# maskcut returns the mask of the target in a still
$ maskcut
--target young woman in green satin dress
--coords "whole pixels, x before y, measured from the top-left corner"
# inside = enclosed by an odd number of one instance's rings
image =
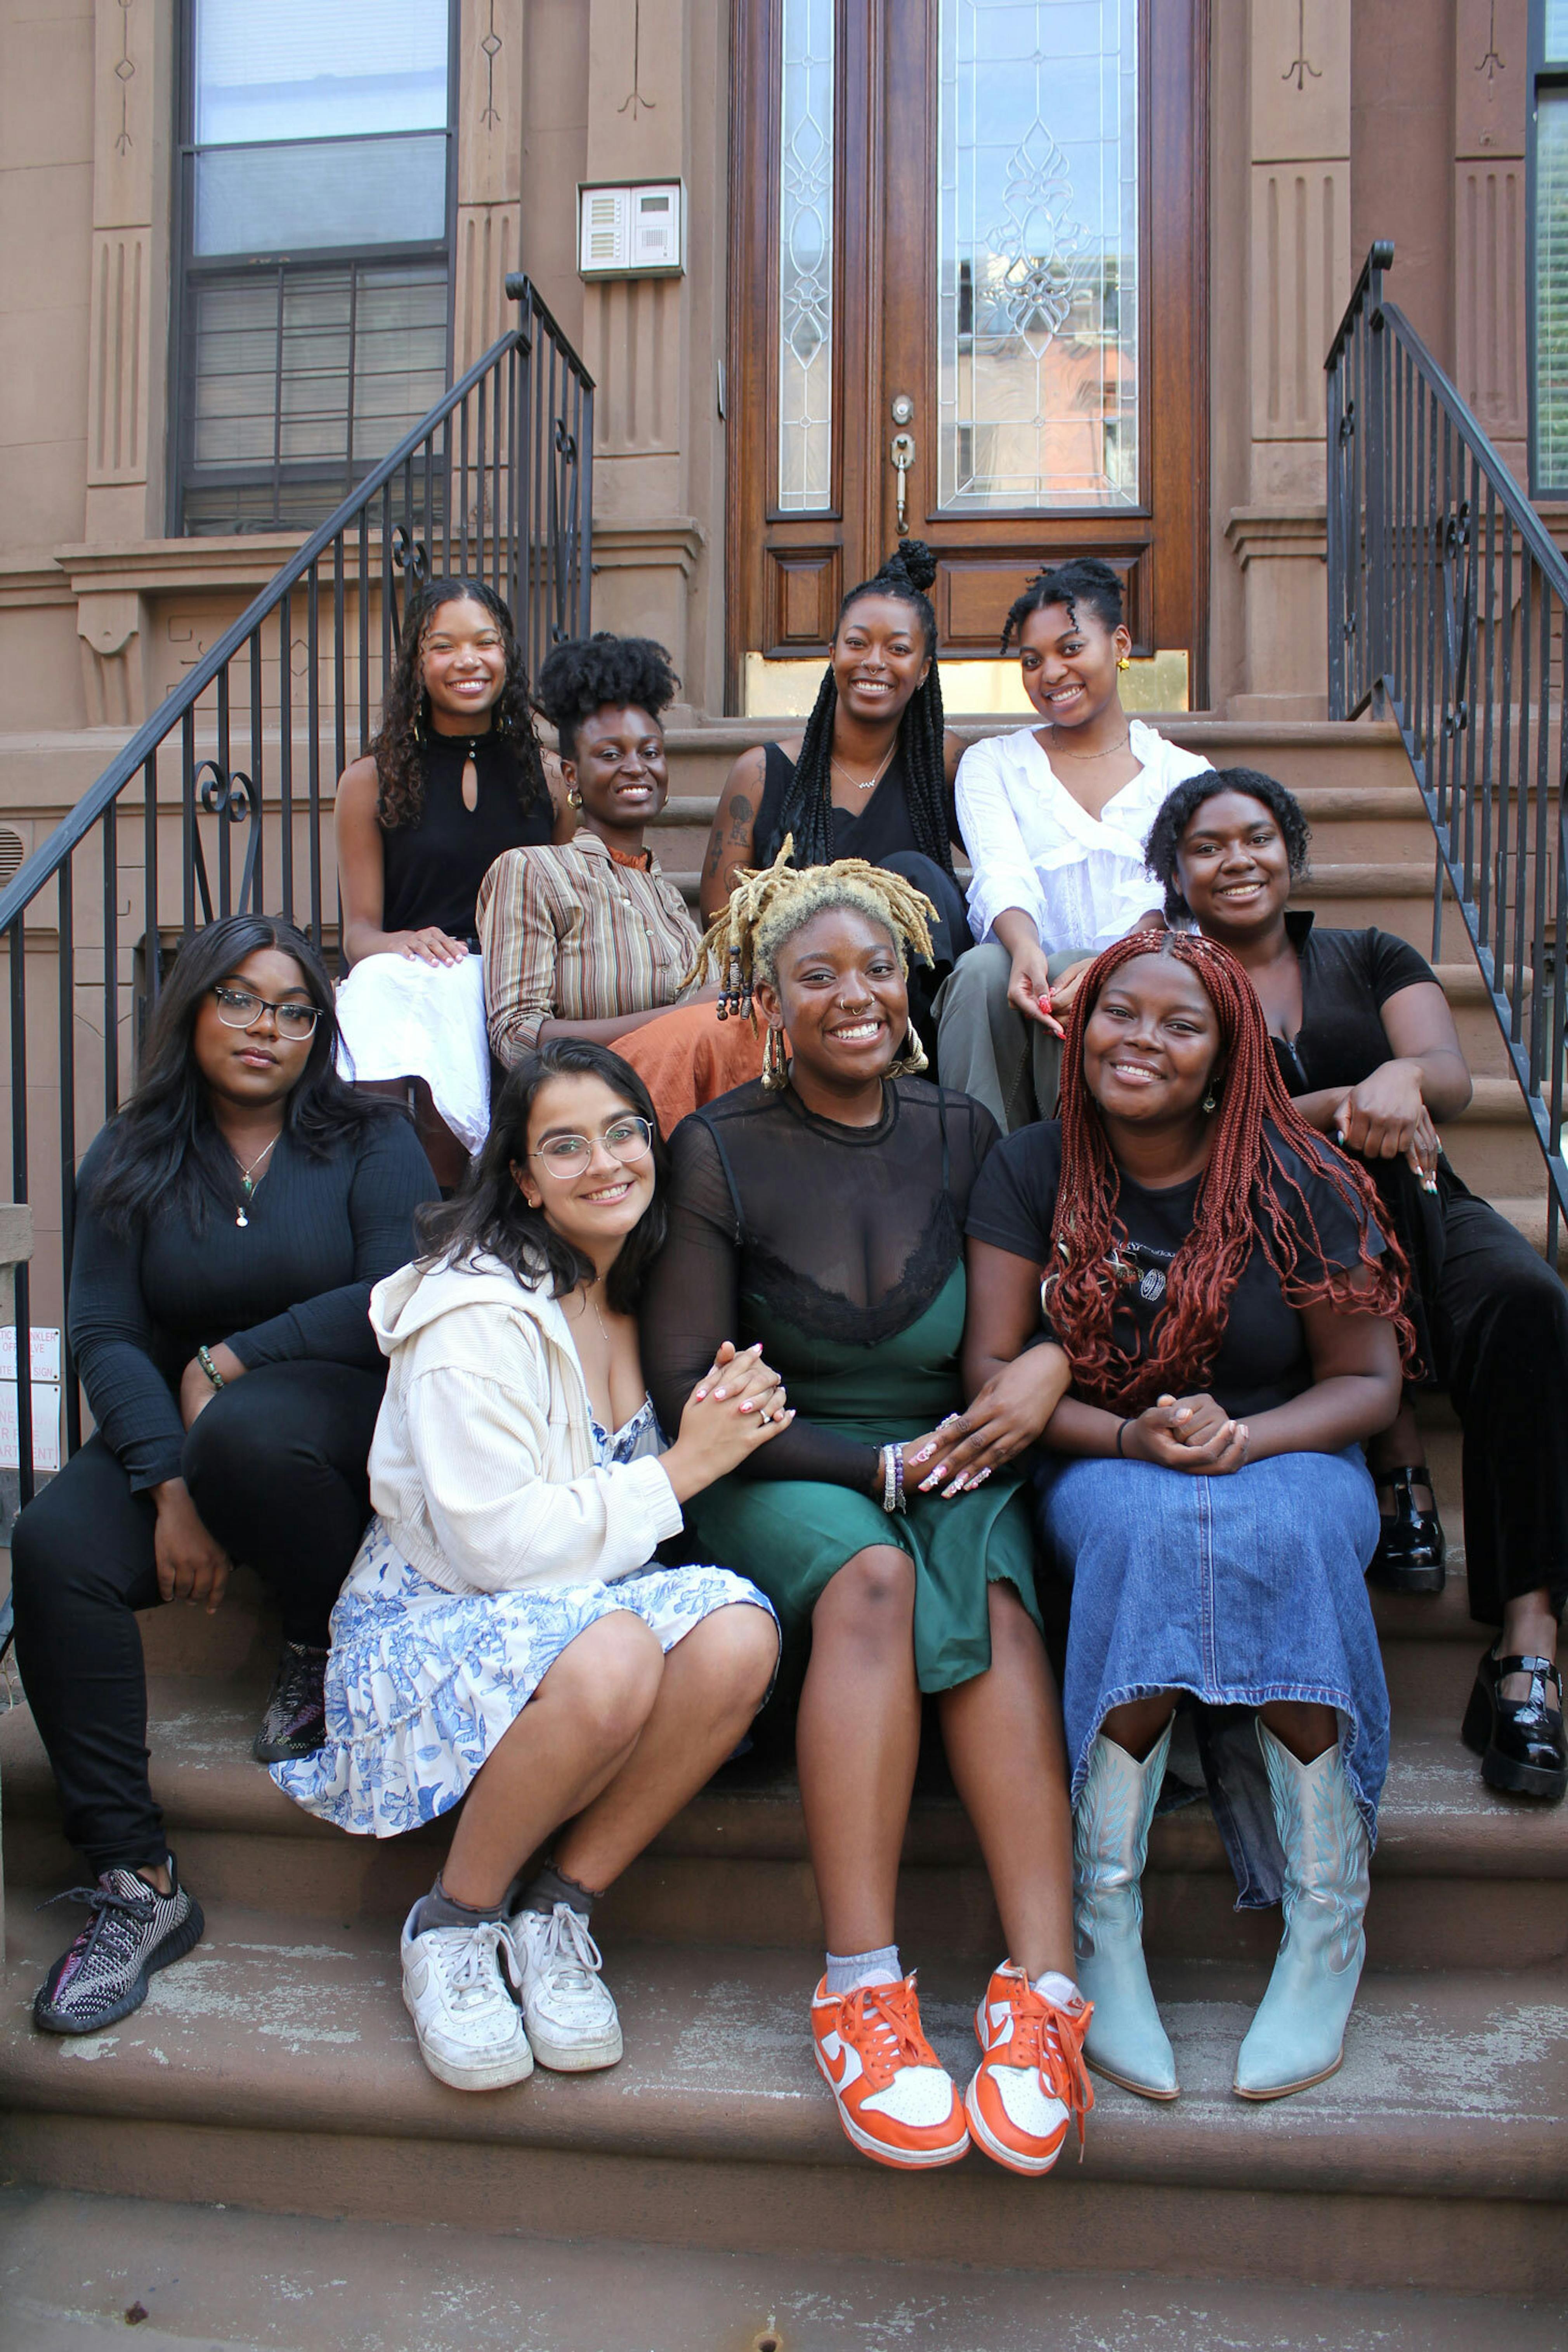
[[[1012,1460],[1063,1391],[1066,1363],[1053,1345],[1026,1351],[963,1411],[963,1213],[973,1181],[998,1130],[979,1104],[912,1076],[905,960],[926,947],[927,902],[896,877],[856,860],[795,872],[786,845],[775,867],[744,879],[708,941],[729,972],[735,1012],[755,1003],[768,1027],[765,1075],[686,1118],[674,1135],[669,1235],[645,1297],[644,1347],[656,1396],[683,1394],[715,1359],[712,1334],[764,1341],[797,1410],[792,1428],[688,1510],[696,1541],[742,1563],[777,1607],[797,1672],[806,1657],[796,1729],[800,1789],[829,1953],[812,2011],[816,2053],[851,2142],[882,2163],[920,2168],[956,2160],[973,2137],[1012,2170],[1044,2173],[1091,2098],[1079,2053],[1089,2014],[1071,1979],[1070,1833],[1058,1701],[1038,1628],[1028,1515]],[[921,2033],[913,1975],[904,1976],[894,1938],[896,1883],[919,1747],[922,1692],[934,1695],[949,1762],[987,1863],[1011,1958],[994,1972],[975,2019],[982,2061],[964,2095],[951,2081]]]

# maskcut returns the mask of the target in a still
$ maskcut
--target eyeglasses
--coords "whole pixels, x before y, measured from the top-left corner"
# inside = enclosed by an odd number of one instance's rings
[[[311,1036],[320,1018],[319,1007],[293,1002],[273,1003],[248,990],[216,983],[212,990],[220,1021],[228,1026],[247,1031],[255,1025],[265,1013],[271,1013],[279,1038],[300,1042]]]
[[[538,1159],[553,1177],[564,1180],[583,1175],[592,1163],[595,1148],[594,1140],[578,1134],[561,1134],[551,1136],[540,1149],[527,1156]],[[637,1115],[619,1118],[604,1130],[602,1141],[614,1157],[624,1165],[633,1165],[647,1157],[651,1150],[653,1130],[647,1120]]]

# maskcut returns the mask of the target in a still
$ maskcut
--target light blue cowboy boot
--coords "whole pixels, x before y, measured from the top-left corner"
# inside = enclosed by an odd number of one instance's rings
[[[1285,1864],[1283,1903],[1284,1934],[1268,1990],[1239,2051],[1234,2086],[1237,2095],[1254,2101],[1279,2097],[1321,2081],[1336,2072],[1342,2061],[1344,2036],[1366,1953],[1363,1924],[1368,1898],[1370,1844],[1337,1745],[1309,1764],[1299,1762],[1258,1719],[1258,1725]]]
[[[1171,1736],[1170,1725],[1142,1763],[1101,1734],[1093,1742],[1087,1778],[1074,1809],[1074,1927],[1077,1978],[1081,1992],[1095,2007],[1084,2047],[1088,2063],[1111,2081],[1152,2099],[1173,2100],[1179,2095],[1174,2059],[1152,1995],[1141,1943],[1143,1909],[1141,1889],[1150,1824],[1163,1781]]]

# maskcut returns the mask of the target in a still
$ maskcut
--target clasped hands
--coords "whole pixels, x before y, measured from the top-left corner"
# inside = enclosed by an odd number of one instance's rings
[[[1120,1451],[1126,1459],[1140,1460],[1194,1475],[1221,1475],[1238,1470],[1247,1459],[1248,1433],[1246,1423],[1231,1419],[1210,1394],[1201,1393],[1180,1398],[1163,1393],[1154,1404],[1122,1423]]]

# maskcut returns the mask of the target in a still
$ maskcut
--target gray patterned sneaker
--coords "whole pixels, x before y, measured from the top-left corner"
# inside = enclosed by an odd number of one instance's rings
[[[259,1763],[269,1764],[310,1755],[325,1744],[324,1685],[328,1650],[286,1642],[281,1651],[261,1725],[253,1742],[253,1755]]]
[[[51,1901],[76,1900],[89,1905],[89,1918],[65,1954],[57,1961],[34,2001],[35,2024],[47,2032],[68,2035],[90,2034],[130,2015],[146,2000],[151,1974],[186,1955],[202,1937],[205,1922],[198,1902],[180,1885],[173,1854],[168,1858],[173,1891],[164,1896],[131,1869],[116,1867],[101,1874],[96,1886],[72,1889]]]
[[[549,1914],[526,1908],[516,1913],[507,1922],[521,1982],[521,2002],[529,2039],[539,2063],[554,2071],[590,2071],[616,2064],[623,2055],[622,2035],[615,2001],[601,1979],[602,1958],[584,1916],[559,1902]]]

